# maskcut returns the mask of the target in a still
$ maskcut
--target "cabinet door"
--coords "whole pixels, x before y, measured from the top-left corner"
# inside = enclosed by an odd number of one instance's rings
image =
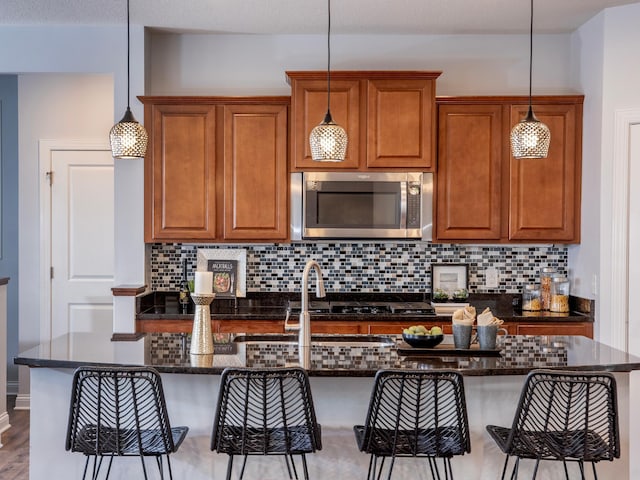
[[[519,324],[517,327],[517,335],[572,335],[585,336],[589,338],[593,338],[593,325],[590,323],[568,323],[564,324]]]
[[[323,121],[327,110],[327,82],[325,78],[321,80],[294,80],[292,86],[292,129],[291,136],[292,150],[292,170],[303,169],[357,169],[360,164],[360,131],[361,125],[360,110],[360,80],[331,80],[331,86],[330,107],[333,120],[345,129],[348,137],[346,159],[342,162],[319,162],[312,160],[309,142],[309,136],[312,129]]]
[[[200,240],[212,240],[216,238],[216,210],[215,187],[216,174],[215,135],[215,105],[167,105],[157,104],[151,106],[150,144],[151,148],[145,160],[145,241]]]
[[[435,149],[435,137],[433,128],[435,121],[435,80],[368,80],[367,109],[367,168],[413,168],[423,171],[431,170]]]
[[[580,233],[581,124],[581,105],[534,105],[534,114],[549,127],[551,135],[549,154],[546,159],[510,159],[510,191],[509,240],[519,240],[566,242],[578,242]],[[528,107],[524,104],[511,108],[511,126],[526,115]]]
[[[348,321],[350,322],[328,321],[311,321],[311,333],[338,334],[356,334],[363,333],[359,322]]]
[[[224,320],[217,320],[216,330],[213,332],[222,333],[285,333],[284,328],[284,322],[276,320],[260,320],[256,319],[248,320]]]
[[[502,200],[501,179],[503,140],[502,105],[484,105],[439,105],[438,148],[438,172],[436,186],[436,240],[499,240],[501,236],[501,222]]]
[[[287,105],[224,105],[224,220],[223,237],[228,240],[286,240],[288,232],[287,195],[288,182],[287,159]]]
[[[398,335],[402,333],[403,328],[407,328],[411,324],[403,324],[388,322],[376,322],[368,325],[367,333],[372,334],[394,334]]]

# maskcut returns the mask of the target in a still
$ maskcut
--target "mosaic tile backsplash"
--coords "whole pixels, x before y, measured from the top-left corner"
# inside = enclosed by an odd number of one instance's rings
[[[466,263],[469,271],[469,290],[473,293],[520,293],[524,284],[539,282],[539,270],[544,267],[555,267],[559,272],[567,274],[568,247],[564,245],[510,246],[489,246],[419,243],[317,243],[228,245],[223,246],[183,244],[147,244],[148,283],[151,290],[162,291],[178,290],[182,274],[182,260],[187,259],[187,277],[193,278],[197,263],[197,249],[242,248],[247,249],[247,292],[299,291],[302,272],[307,259],[315,259],[321,265],[326,290],[334,292],[391,292],[396,293],[431,292],[430,268],[432,263]],[[490,266],[498,271],[498,288],[485,288],[486,270]]]

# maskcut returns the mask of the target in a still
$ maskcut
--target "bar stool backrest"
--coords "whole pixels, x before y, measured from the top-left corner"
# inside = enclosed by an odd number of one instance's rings
[[[295,367],[291,368],[254,369],[246,368],[228,368],[223,372],[211,441],[211,450],[232,455],[241,454],[294,454],[311,453],[322,448],[320,429],[317,423],[308,377],[305,369]]]
[[[437,371],[410,371],[382,370],[377,373],[364,426],[364,451],[381,455],[423,455],[448,457],[470,452],[470,440],[463,381],[462,377],[458,372],[441,370]]]
[[[524,385],[507,444],[508,454],[530,458],[567,459],[574,458],[586,461],[612,460],[620,456],[619,434],[616,383],[614,375],[604,372],[568,372],[545,370],[537,370],[529,374]],[[529,432],[537,433],[532,436]]]
[[[99,367],[80,367],[74,374],[66,444],[66,450],[84,453],[88,455],[158,455],[171,453],[176,451],[172,435],[161,382],[159,374],[154,369],[142,367],[103,368]]]

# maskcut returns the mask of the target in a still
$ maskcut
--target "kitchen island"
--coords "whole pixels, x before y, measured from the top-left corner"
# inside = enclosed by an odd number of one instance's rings
[[[618,382],[622,458],[598,466],[600,478],[640,479],[640,463],[628,453],[640,450],[640,419],[632,406],[640,403],[640,359],[580,336],[509,336],[501,338],[500,351],[489,354],[475,351],[452,355],[398,354],[404,347],[399,336],[328,336],[317,340],[312,350],[311,385],[318,419],[323,428],[323,450],[308,458],[311,478],[365,478],[369,458],[357,451],[351,426],[364,420],[375,373],[382,368],[418,369],[452,368],[463,372],[471,434],[471,454],[454,459],[453,466],[457,479],[498,479],[504,458],[485,431],[486,424],[510,425],[526,373],[536,368],[613,371]],[[32,480],[82,475],[83,455],[64,452],[64,443],[73,369],[81,365],[150,365],[161,371],[172,425],[189,425],[190,432],[178,453],[172,456],[175,478],[208,479],[224,476],[227,456],[210,453],[209,444],[221,371],[228,366],[262,367],[291,365],[297,362],[297,346],[281,336],[217,337],[228,342],[217,344],[214,356],[189,356],[189,336],[180,334],[147,334],[134,341],[113,341],[98,335],[77,333],[64,336],[25,352],[15,359],[15,363],[31,366],[31,439],[30,476]],[[249,459],[247,478],[284,478],[286,467],[280,458]],[[394,470],[394,478],[428,478],[416,472],[416,460],[401,459]],[[139,462],[124,458],[115,465],[115,478],[131,478],[138,474]],[[541,467],[538,478],[564,478],[562,469],[550,463]],[[520,469],[525,476],[530,465],[525,461]]]

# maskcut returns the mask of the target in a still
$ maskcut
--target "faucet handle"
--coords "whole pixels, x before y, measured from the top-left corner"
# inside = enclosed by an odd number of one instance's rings
[[[286,315],[284,323],[284,329],[285,331],[289,331],[300,330],[300,323],[294,324],[289,323],[290,316],[291,312],[291,308],[287,308]]]

